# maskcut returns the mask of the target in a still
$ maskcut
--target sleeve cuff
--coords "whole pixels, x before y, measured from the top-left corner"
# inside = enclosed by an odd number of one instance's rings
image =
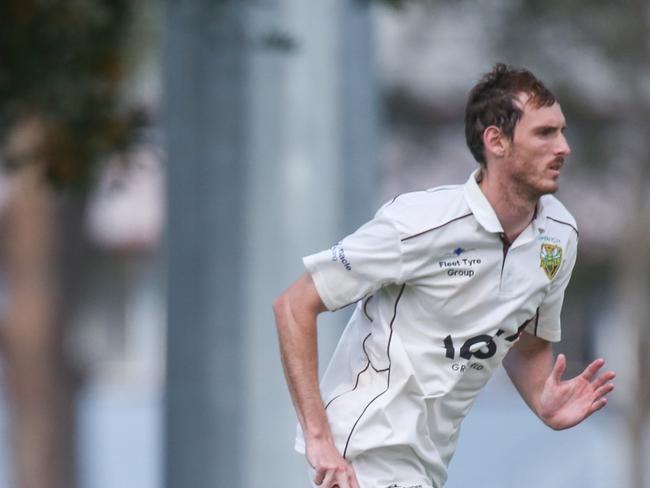
[[[561,342],[561,330],[559,327],[555,329],[551,330],[542,326],[540,326],[533,321],[525,328],[525,331],[533,335],[541,338],[549,342]]]
[[[315,285],[317,291],[323,303],[329,311],[333,311],[338,308],[325,282],[321,273],[316,265],[316,255],[311,255],[302,258],[303,264],[308,272],[309,272]]]

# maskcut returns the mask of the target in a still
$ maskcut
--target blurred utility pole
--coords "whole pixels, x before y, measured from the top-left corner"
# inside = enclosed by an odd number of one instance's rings
[[[341,103],[340,130],[342,138],[340,163],[343,169],[342,180],[344,196],[343,202],[342,225],[346,233],[351,232],[371,217],[378,208],[379,179],[378,175],[380,135],[378,128],[380,99],[379,86],[375,63],[375,43],[371,13],[369,3],[356,0],[348,0],[343,3],[341,17],[342,32],[341,59]]]
[[[374,74],[369,3],[346,0],[310,3],[299,0],[271,0],[265,3],[200,0],[195,2],[179,1],[167,2],[166,114],[169,145],[168,210],[169,283],[166,470],[167,488],[227,486],[299,486],[307,482],[304,460],[292,450],[296,420],[283,377],[271,307],[272,299],[303,272],[300,257],[326,248],[372,216],[375,207],[377,148],[377,90]],[[319,329],[323,365],[337,340],[345,314],[325,315]]]
[[[626,170],[629,177],[630,207],[626,213],[625,233],[621,243],[624,249],[634,249],[634,253],[619,253],[617,257],[619,307],[626,332],[630,338],[629,362],[633,365],[632,394],[627,403],[625,416],[630,442],[629,468],[632,488],[644,488],[648,486],[646,478],[649,447],[646,442],[650,415],[650,383],[647,378],[650,367],[650,304],[647,299],[650,288],[650,219],[648,212],[648,196],[647,185],[650,180],[650,122],[650,101],[647,95],[646,85],[650,54],[648,42],[650,38],[650,12],[647,0],[634,0],[628,11],[629,20],[626,24],[624,74],[631,103],[628,110],[623,114],[626,132],[634,137],[634,142],[626,148],[632,166]]]
[[[371,217],[377,204],[378,112],[378,91],[375,73],[371,15],[368,3],[354,0],[334,0],[326,2],[306,2],[302,0],[272,0],[259,7],[250,7],[250,42],[254,46],[249,63],[249,107],[248,210],[245,221],[245,270],[246,308],[242,312],[245,334],[245,394],[244,457],[246,467],[243,486],[304,486],[307,481],[305,462],[293,449],[296,420],[282,373],[271,306],[272,300],[304,271],[301,256],[325,249]],[[319,316],[320,365],[323,370],[337,341],[346,318],[346,312]]]
[[[165,113],[168,144],[168,330],[165,475],[168,488],[241,487],[242,370],[243,366],[241,316],[243,305],[242,273],[243,219],[246,197],[243,185],[246,119],[246,95],[244,11],[245,2],[201,0],[187,1],[167,1],[167,38],[164,78],[166,102]]]

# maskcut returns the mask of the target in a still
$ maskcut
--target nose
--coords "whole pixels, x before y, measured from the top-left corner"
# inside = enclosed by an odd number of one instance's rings
[[[563,133],[560,133],[558,138],[556,150],[556,154],[565,157],[571,154],[571,149],[565,136]]]

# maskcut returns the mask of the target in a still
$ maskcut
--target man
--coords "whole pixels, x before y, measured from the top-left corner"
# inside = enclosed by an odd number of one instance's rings
[[[573,217],[552,194],[558,189],[558,178],[570,149],[564,135],[566,123],[560,107],[549,90],[530,72],[498,64],[470,91],[465,118],[467,143],[479,166],[464,185],[448,186],[398,196],[379,210],[374,219],[326,251],[304,258],[307,272],[274,302],[284,371],[301,427],[296,447],[305,453],[313,472],[313,483],[323,488],[440,488],[446,481],[447,467],[457,444],[460,423],[494,370],[502,363],[525,402],[544,423],[555,430],[576,425],[606,404],[606,396],[613,388],[613,371],[596,377],[605,360],[595,360],[577,378],[561,381],[567,360],[561,354],[554,360],[550,342],[560,340],[560,314],[564,293],[576,259],[578,232]],[[334,310],[356,302],[356,308],[318,388],[316,318],[323,310]]]

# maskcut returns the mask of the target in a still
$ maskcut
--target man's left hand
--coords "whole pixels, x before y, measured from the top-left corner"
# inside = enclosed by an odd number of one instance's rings
[[[605,363],[604,359],[598,359],[591,363],[581,374],[570,380],[562,381],[562,376],[566,369],[566,358],[563,354],[559,354],[551,372],[545,383],[540,397],[539,414],[542,420],[550,427],[556,430],[566,429],[576,425],[607,404],[606,395],[614,389],[614,384],[610,382],[615,378],[615,372],[609,371],[596,378],[597,373]]]

